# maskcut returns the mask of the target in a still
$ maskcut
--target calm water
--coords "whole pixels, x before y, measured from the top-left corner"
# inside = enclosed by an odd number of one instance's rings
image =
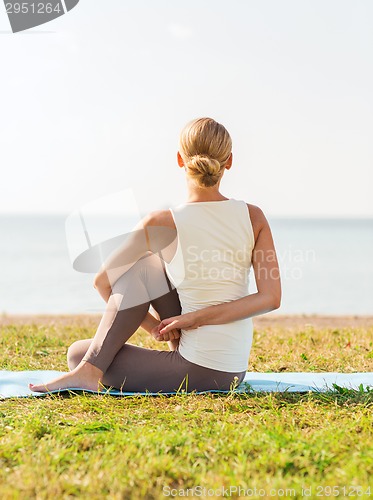
[[[282,274],[283,299],[280,314],[309,314],[373,314],[373,220],[355,219],[270,219],[271,226]],[[81,273],[73,270],[69,252],[65,229],[66,216],[2,215],[0,221],[0,312],[11,313],[99,313],[103,311],[104,303],[93,286],[94,274]],[[118,221],[113,221],[113,232],[118,229]],[[250,291],[255,291],[254,279]]]

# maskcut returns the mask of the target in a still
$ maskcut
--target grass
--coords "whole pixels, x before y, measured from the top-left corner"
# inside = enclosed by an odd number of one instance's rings
[[[311,498],[341,495],[367,498],[373,494],[373,430],[372,425],[373,391],[340,390],[326,393],[259,393],[197,396],[181,394],[174,396],[114,398],[109,396],[80,395],[67,397],[49,396],[44,398],[8,399],[0,402],[0,498],[81,498],[148,499],[181,496],[214,498],[222,494],[236,496],[240,493],[252,498],[300,498],[308,492]],[[372,328],[320,329],[310,327],[300,330],[273,327],[256,331],[248,370],[253,371],[373,371]],[[95,330],[95,320],[83,326],[74,319],[63,323],[49,322],[2,326],[0,341],[0,369],[18,370],[47,368],[65,371],[65,356],[68,345],[76,339],[91,337]],[[159,347],[140,329],[132,341],[146,347]]]

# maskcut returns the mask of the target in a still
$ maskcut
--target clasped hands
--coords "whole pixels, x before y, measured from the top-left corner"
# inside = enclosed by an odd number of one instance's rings
[[[159,341],[163,341],[176,340],[180,338],[181,334],[181,330],[187,330],[194,329],[199,327],[195,313],[191,312],[192,313],[188,313],[164,319],[156,326],[151,330],[151,334],[155,340]]]

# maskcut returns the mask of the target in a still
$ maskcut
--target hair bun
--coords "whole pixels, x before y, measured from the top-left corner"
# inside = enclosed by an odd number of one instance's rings
[[[219,161],[205,154],[198,154],[192,156],[187,163],[187,167],[190,175],[198,181],[202,186],[209,187],[215,185],[219,180],[221,171],[221,167]]]
[[[195,181],[198,186],[203,187],[211,187],[218,183],[223,173],[231,154],[232,146],[232,142],[229,134],[225,127],[211,118],[206,117],[193,120],[187,124],[180,133],[179,144],[179,152],[186,168],[187,176]]]

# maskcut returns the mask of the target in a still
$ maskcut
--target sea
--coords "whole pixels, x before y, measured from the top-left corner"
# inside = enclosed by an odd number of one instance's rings
[[[373,219],[281,218],[268,217],[280,267],[282,287],[282,303],[276,314],[373,315]],[[74,258],[89,245],[95,245],[90,239],[86,227],[75,233],[65,215],[11,214],[0,216],[0,314],[95,314],[104,312],[105,304],[92,284],[96,273],[73,269]],[[128,229],[133,221],[114,220],[103,223],[106,233],[105,237],[114,236]],[[251,272],[249,293],[256,292],[255,279]]]

